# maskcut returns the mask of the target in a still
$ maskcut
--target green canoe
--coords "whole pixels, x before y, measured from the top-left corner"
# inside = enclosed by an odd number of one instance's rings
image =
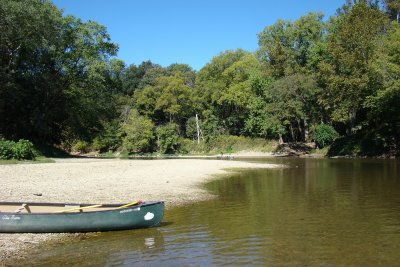
[[[68,232],[84,232],[107,231],[132,229],[156,226],[161,222],[164,212],[164,202],[160,201],[154,202],[133,202],[125,205],[121,204],[73,204],[51,203],[28,203],[6,202],[0,202],[0,232],[5,233],[45,233]]]

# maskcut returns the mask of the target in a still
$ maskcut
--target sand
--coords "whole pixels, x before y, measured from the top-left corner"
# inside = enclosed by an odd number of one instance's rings
[[[61,159],[55,163],[35,164],[0,165],[0,201],[66,202],[85,203],[126,203],[136,200],[164,200],[166,204],[166,209],[176,206],[207,199],[214,197],[200,186],[205,182],[236,168],[275,168],[280,166],[271,164],[251,163],[227,160],[175,159],[153,160],[87,159]],[[49,240],[63,237],[65,234],[0,234],[0,265],[13,257],[17,257],[18,253],[36,244]]]

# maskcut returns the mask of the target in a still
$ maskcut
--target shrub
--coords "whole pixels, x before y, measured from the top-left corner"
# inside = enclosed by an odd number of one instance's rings
[[[90,151],[90,144],[88,142],[79,140],[80,141],[75,142],[72,147],[73,150],[78,151],[81,153],[85,153]]]
[[[207,111],[202,115],[206,118],[203,122],[202,120],[200,127],[201,127],[204,140],[207,144],[210,143],[214,142],[214,138],[215,139],[219,136],[224,133],[224,131],[221,127],[221,125],[217,117],[211,114],[211,111]]]
[[[168,124],[161,126],[160,126],[156,129],[157,141],[158,151],[162,154],[172,154],[178,151],[179,149],[180,142],[179,141],[179,137],[176,130],[177,129],[177,125],[173,123],[168,123]]]
[[[150,152],[153,150],[154,138],[153,128],[154,126],[153,122],[149,118],[140,115],[136,110],[131,110],[131,111],[126,122],[123,126],[123,131],[125,135],[123,142],[123,149],[131,153],[137,153]]]
[[[322,123],[315,128],[314,135],[314,139],[316,143],[319,148],[322,148],[333,143],[333,142],[338,136],[338,134],[332,126],[325,124]]]
[[[188,154],[192,143],[193,143],[193,140],[187,139],[180,137],[178,141],[179,143],[179,147],[177,152],[180,154]],[[195,142],[197,142],[196,140]]]
[[[22,139],[21,139],[17,142],[2,139],[1,141],[0,139],[0,159],[7,160],[12,159],[16,159],[20,160],[25,159],[30,160],[35,159],[35,150],[33,145],[30,141]]]
[[[0,140],[0,159],[5,160],[12,159],[13,157],[13,148],[15,144],[15,142],[7,140],[1,139]]]
[[[191,139],[196,140],[197,138],[197,131],[196,118],[194,117],[192,117],[188,119],[186,123],[186,136]]]
[[[95,137],[92,144],[92,148],[101,152],[102,153],[108,151],[113,151],[117,150],[117,148],[121,146],[122,142],[122,129],[119,122],[116,120],[109,123],[105,123],[103,132],[99,135]]]
[[[13,148],[14,158],[19,160],[24,159],[28,159],[30,160],[35,158],[35,152],[33,144],[29,141],[28,140],[20,139],[14,146]]]

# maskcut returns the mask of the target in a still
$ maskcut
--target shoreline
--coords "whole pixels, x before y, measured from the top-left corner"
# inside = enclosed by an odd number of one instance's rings
[[[262,163],[250,163],[241,161],[192,159],[123,160],[119,159],[79,158],[55,159],[56,163],[4,165],[0,165],[0,201],[53,202],[100,203],[128,203],[135,200],[164,200],[167,208],[174,207],[208,199],[215,197],[201,186],[208,181],[215,179],[241,169],[270,168],[279,168],[281,165]],[[74,238],[75,234],[0,234],[0,264],[9,262],[29,248],[38,244],[52,240],[60,240],[64,238]]]

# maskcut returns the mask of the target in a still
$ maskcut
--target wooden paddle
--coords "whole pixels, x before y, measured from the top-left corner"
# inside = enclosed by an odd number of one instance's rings
[[[64,210],[57,211],[54,213],[59,213],[68,212],[80,210],[94,208],[100,207],[103,205],[101,204],[96,204],[98,205],[94,205],[82,207],[76,207]]]
[[[128,207],[142,203],[142,201],[140,200],[138,201],[132,202],[121,206],[117,208],[119,209]]]
[[[98,205],[94,205],[82,207],[76,207],[64,210],[57,211],[54,213],[59,213],[75,211],[80,210],[94,208],[100,207],[103,205],[101,204],[96,204]],[[138,201],[133,202],[120,206],[121,207],[117,207],[117,209],[125,208],[128,207],[142,203],[142,201],[140,200]]]

